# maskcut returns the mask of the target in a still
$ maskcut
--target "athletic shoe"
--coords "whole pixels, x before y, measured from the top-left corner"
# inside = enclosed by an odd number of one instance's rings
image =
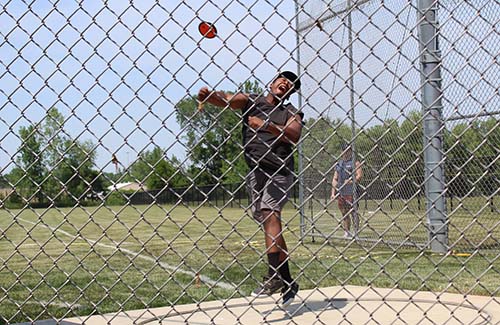
[[[299,285],[295,282],[294,281],[291,285],[286,287],[282,289],[282,293],[283,295],[281,307],[284,308],[288,307],[294,300],[297,293],[298,293],[299,289]]]
[[[351,239],[352,237],[351,233],[347,231],[345,231],[344,234],[344,238],[347,239]]]
[[[263,279],[263,284],[257,288],[252,292],[252,296],[256,297],[263,296],[268,296],[273,294],[277,292],[281,289],[283,288],[284,284],[282,280],[276,277],[274,277],[270,278],[269,276],[265,276]]]

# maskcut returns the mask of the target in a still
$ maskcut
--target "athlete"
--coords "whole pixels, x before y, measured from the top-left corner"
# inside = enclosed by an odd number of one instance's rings
[[[294,162],[293,156],[295,144],[299,141],[303,123],[303,114],[287,101],[291,95],[300,89],[300,80],[294,72],[285,71],[278,74],[271,83],[267,94],[251,94],[241,93],[231,94],[220,91],[212,91],[205,87],[199,89],[198,98],[199,102],[207,102],[220,107],[229,107],[233,109],[241,110],[243,114],[243,125],[242,130],[245,159],[249,169],[246,182],[251,201],[251,210],[254,218],[262,225],[265,236],[266,251],[269,264],[268,273],[264,278],[263,284],[252,292],[253,296],[271,295],[281,290],[282,296],[282,307],[286,307],[292,303],[299,289],[299,284],[292,279],[289,268],[289,255],[283,234],[281,218],[281,211],[288,199],[293,182]]]
[[[358,205],[354,206],[353,197],[355,189],[355,184],[359,184],[362,177],[362,171],[360,161],[353,162],[352,150],[349,144],[342,144],[342,158],[336,163],[334,174],[332,181],[332,186],[331,199],[333,200],[338,199],[338,206],[342,214],[342,224],[344,231],[344,237],[347,238],[357,237],[359,230],[359,218],[357,212]],[[351,219],[354,224],[354,232],[351,231]],[[355,183],[353,185],[353,172]],[[337,193],[339,194],[337,199]]]

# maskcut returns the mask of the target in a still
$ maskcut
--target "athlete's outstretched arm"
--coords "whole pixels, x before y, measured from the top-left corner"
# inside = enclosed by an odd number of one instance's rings
[[[227,93],[223,91],[218,91],[210,90],[206,87],[202,87],[198,93],[198,100],[201,102],[205,101],[216,106],[220,107],[224,107],[228,106],[232,109],[243,109],[247,103],[249,98],[248,94],[240,93],[233,94]]]

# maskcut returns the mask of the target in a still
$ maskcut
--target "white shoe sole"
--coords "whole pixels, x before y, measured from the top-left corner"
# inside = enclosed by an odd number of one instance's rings
[[[284,308],[285,308],[291,305],[295,299],[296,298],[291,298],[293,299],[290,299],[286,302],[282,302],[281,307]]]

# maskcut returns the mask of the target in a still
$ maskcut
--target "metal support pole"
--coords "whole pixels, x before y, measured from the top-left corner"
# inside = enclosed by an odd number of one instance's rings
[[[347,14],[348,42],[349,73],[349,86],[348,86],[350,93],[350,108],[349,112],[351,123],[351,127],[352,137],[351,144],[352,159],[354,166],[352,175],[351,175],[353,187],[353,205],[350,212],[352,217],[351,220],[351,225],[354,230],[353,232],[357,237],[359,230],[358,198],[357,195],[356,172],[357,172],[356,165],[357,158],[355,142],[356,135],[355,120],[355,99],[354,76],[353,40],[352,11],[352,5],[351,0],[347,2],[349,10]]]
[[[303,161],[303,151],[302,144],[301,140],[298,144],[298,169],[299,191],[299,203],[300,225],[300,235],[302,239],[305,235],[306,225],[305,226],[304,195],[304,179],[303,172],[304,174]],[[296,34],[296,50],[297,56],[296,60],[297,64],[297,74],[300,78],[301,74],[300,57],[300,36],[298,28],[299,28],[299,2],[295,0],[295,12]],[[300,109],[302,106],[302,96],[300,92],[298,94],[298,108]]]
[[[444,253],[448,252],[448,235],[445,198],[444,163],[443,158],[443,140],[442,101],[441,78],[440,67],[441,59],[438,38],[438,0],[418,0],[417,11],[421,68],[422,88],[422,98],[424,155],[426,210],[429,232],[430,248],[433,252]]]

